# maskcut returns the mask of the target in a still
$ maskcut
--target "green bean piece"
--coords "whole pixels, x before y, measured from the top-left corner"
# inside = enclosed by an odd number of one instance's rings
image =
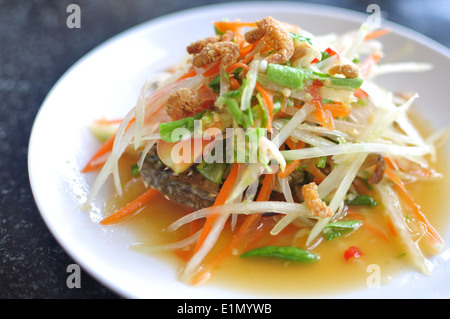
[[[257,257],[269,258],[273,258],[304,263],[308,263],[315,262],[319,259],[319,255],[303,249],[295,247],[287,246],[267,246],[263,247],[257,248],[246,252],[241,255],[242,258]]]
[[[350,205],[364,205],[368,206],[373,207],[377,206],[378,202],[368,195],[360,195],[351,200],[347,200],[346,199],[345,204]]]
[[[361,225],[362,227],[362,222],[358,220],[347,220],[345,221],[339,221],[327,224],[324,229],[323,232],[325,239],[330,240],[337,238],[343,235],[351,232],[357,230]]]
[[[275,64],[269,63],[267,67],[267,79],[270,81],[278,84],[285,87],[292,88],[303,89],[304,74],[302,70],[297,68]]]

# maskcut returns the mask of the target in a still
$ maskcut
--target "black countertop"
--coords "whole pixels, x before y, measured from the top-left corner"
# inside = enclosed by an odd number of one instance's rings
[[[224,1],[186,0],[69,0],[0,0],[0,149],[1,155],[0,166],[0,299],[67,299],[122,298],[82,271],[81,288],[68,288],[66,282],[68,275],[66,267],[74,262],[58,244],[42,220],[34,202],[28,180],[27,151],[31,129],[36,113],[50,89],[68,68],[86,53],[114,35],[138,24],[165,14],[185,9]],[[341,1],[321,0],[312,2],[337,6],[365,13],[368,5],[374,3],[379,5],[384,14],[384,18],[416,30],[449,47],[450,43],[450,2],[446,0],[406,0],[378,1],[349,0]],[[78,4],[81,9],[82,29],[69,29],[66,24],[67,8],[70,3]]]

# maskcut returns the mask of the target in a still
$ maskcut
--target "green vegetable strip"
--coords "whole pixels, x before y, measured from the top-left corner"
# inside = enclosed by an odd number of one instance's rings
[[[246,252],[241,255],[242,258],[257,257],[274,258],[291,261],[306,263],[314,262],[320,259],[318,255],[309,251],[299,248],[286,246],[282,247],[274,246],[266,246],[251,250]]]
[[[320,158],[319,159],[317,166],[319,168],[325,168],[326,166],[326,164],[327,156],[324,156]]]
[[[133,176],[136,176],[140,174],[140,170],[139,169],[138,164],[132,164],[131,167],[131,172]]]
[[[237,101],[235,99],[226,97],[225,96],[221,98],[228,109],[232,115],[236,120],[239,124],[243,125],[243,115],[244,115],[239,106]]]
[[[303,36],[299,34],[296,34],[292,32],[289,32],[294,42],[298,41],[307,42],[312,45],[312,43],[311,39]]]
[[[261,114],[261,127],[266,127],[267,125],[268,119],[268,115],[264,106],[261,95],[258,91],[256,97],[258,101],[259,111],[260,116]]]
[[[330,77],[329,79],[331,80],[332,86],[346,87],[355,89],[360,88],[363,82],[363,79],[361,78],[340,78]]]
[[[227,163],[218,163],[214,162],[212,163],[208,163],[205,161],[201,162],[198,166],[197,164],[197,169],[199,172],[201,174],[206,178],[212,182],[219,184],[222,182],[224,174],[227,169],[228,165]]]
[[[209,86],[213,91],[215,93],[219,93],[220,91],[220,77],[219,75],[214,78],[214,79],[210,81]]]
[[[315,80],[317,79],[323,82],[327,86],[331,86],[327,85],[326,80],[330,80],[332,86],[335,86],[344,88],[355,89],[359,88],[362,84],[364,80],[361,78],[346,78],[332,77],[331,75],[323,73],[315,72],[311,72],[308,70],[304,70],[305,79],[306,78],[311,80]]]
[[[323,232],[325,239],[330,240],[334,239],[350,232],[353,231],[357,230],[361,225],[362,227],[362,222],[358,220],[348,220],[346,221],[340,221],[327,224],[324,229]]]
[[[347,200],[346,199],[345,204],[350,205],[364,205],[368,206],[373,207],[377,206],[378,203],[373,198],[368,195],[360,195],[351,200]]]
[[[175,121],[170,122],[160,123],[159,128],[159,132],[161,139],[167,142],[176,142],[181,140],[183,136],[178,136],[174,137],[172,136],[175,129],[179,129],[184,128],[192,134],[194,133],[194,121],[202,118],[204,111],[192,117],[188,117]]]
[[[290,88],[303,89],[303,85],[304,75],[303,71],[301,69],[287,66],[280,65],[269,63],[267,67],[267,79],[272,82],[276,83],[282,86]]]

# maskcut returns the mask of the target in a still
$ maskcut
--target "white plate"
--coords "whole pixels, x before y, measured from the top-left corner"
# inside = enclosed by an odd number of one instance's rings
[[[124,116],[136,101],[140,87],[150,74],[164,69],[184,56],[185,48],[190,41],[210,35],[212,31],[212,21],[224,18],[247,20],[256,20],[268,15],[280,20],[298,24],[315,34],[338,33],[357,29],[368,15],[325,6],[282,2],[255,3],[235,3],[193,9],[168,15],[137,26],[111,39],[91,52],[70,68],[49,93],[40,110],[34,124],[29,146],[29,175],[34,197],[44,220],[57,240],[79,265],[108,287],[127,298],[238,298],[261,297],[213,287],[190,287],[177,281],[175,270],[162,261],[127,250],[127,245],[133,240],[132,235],[121,230],[101,227],[91,220],[97,216],[80,212],[77,207],[86,197],[92,178],[80,175],[79,171],[98,145],[87,129],[87,125],[93,120],[105,116],[111,118]],[[446,48],[419,34],[394,24],[382,22],[395,32],[385,37],[386,62],[405,61],[431,62],[437,66],[433,71],[418,75],[410,74],[387,77],[383,85],[394,90],[406,89],[421,94],[417,105],[434,112],[424,112],[438,129],[449,123],[450,110],[444,101],[448,101],[448,77],[450,73],[449,52]],[[376,289],[362,289],[349,294],[324,297],[349,297],[368,298],[449,297],[450,270],[450,249],[433,259],[437,269],[434,277],[425,277],[413,271],[400,276],[387,285]]]

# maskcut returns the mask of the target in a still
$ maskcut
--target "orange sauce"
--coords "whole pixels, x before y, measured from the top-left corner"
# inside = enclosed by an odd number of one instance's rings
[[[365,224],[349,235],[328,241],[324,240],[310,250],[320,256],[320,261],[309,264],[261,259],[243,259],[236,255],[232,255],[217,268],[206,285],[212,285],[235,291],[246,292],[267,297],[314,297],[366,288],[378,282],[373,282],[373,276],[378,275],[380,285],[386,284],[402,271],[414,269],[404,248],[400,243],[398,237],[391,232],[381,204],[374,208],[351,208],[347,213],[346,219],[360,218]],[[175,242],[187,236],[194,230],[187,224],[173,234],[165,229],[173,222],[188,212],[183,206],[166,199],[161,195],[152,200],[150,205],[118,227],[126,227],[136,234],[137,242],[151,244],[162,244]],[[448,191],[450,184],[449,179],[444,178],[436,181],[418,182],[408,185],[408,189],[429,220],[443,236],[447,227],[448,215]],[[276,245],[295,245],[304,248],[307,235],[300,235],[290,227],[273,241],[271,235],[262,236],[262,241]],[[107,203],[106,210],[113,211],[128,201],[136,197],[143,188],[139,180],[135,180],[128,195],[120,201],[116,198]],[[156,253],[151,249],[146,250],[144,245],[142,252],[157,255],[161,258],[165,258],[177,273],[184,266],[184,261],[172,252]],[[433,167],[447,177],[449,172],[446,150],[439,150],[439,160]],[[344,253],[351,246],[357,246],[363,254],[360,258],[345,260]],[[226,227],[217,244],[218,247],[225,245],[230,237],[230,227]],[[251,247],[241,247],[240,253]],[[130,167],[129,162],[123,166]],[[218,248],[211,253],[217,252]]]

